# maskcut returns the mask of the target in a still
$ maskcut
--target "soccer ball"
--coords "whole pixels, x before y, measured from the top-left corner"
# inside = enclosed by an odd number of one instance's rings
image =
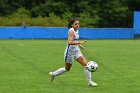
[[[94,61],[89,61],[87,64],[87,69],[91,72],[95,72],[97,70],[98,66],[98,64]]]

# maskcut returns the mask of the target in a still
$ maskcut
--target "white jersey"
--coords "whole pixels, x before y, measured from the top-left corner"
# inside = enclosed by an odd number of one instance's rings
[[[70,31],[74,31],[74,34],[73,41],[77,41],[78,42],[79,37],[78,30],[75,32],[73,28],[70,28],[68,34]],[[75,51],[79,48],[78,44],[76,45],[68,45],[67,43],[67,49],[69,46],[69,49],[73,49],[71,50]]]
[[[69,45],[67,44],[64,55],[65,62],[67,62],[72,64],[73,60],[78,58],[78,57],[82,55],[78,44],[74,45]],[[79,38],[78,29],[75,33],[74,29],[72,28],[70,28],[68,34],[71,30],[74,31],[74,34],[73,41],[77,41],[77,43]]]

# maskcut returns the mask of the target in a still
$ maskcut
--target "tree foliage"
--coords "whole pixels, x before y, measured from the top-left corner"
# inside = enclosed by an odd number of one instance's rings
[[[5,24],[6,22],[3,22],[5,19],[8,19],[12,21],[12,20],[16,18],[17,19],[17,23],[14,25],[19,25],[23,20],[30,25],[50,26],[66,26],[67,20],[73,17],[78,17],[81,23],[82,23],[81,26],[84,27],[132,27],[133,15],[133,11],[136,10],[140,10],[140,1],[138,0],[0,0],[0,22],[2,22],[0,25],[6,25],[12,23],[12,22]],[[44,22],[45,19],[48,22]],[[39,20],[40,21],[35,21],[35,20]],[[38,22],[38,24],[36,23],[33,22]],[[59,23],[62,22],[61,24]],[[13,25],[15,24],[10,24]]]

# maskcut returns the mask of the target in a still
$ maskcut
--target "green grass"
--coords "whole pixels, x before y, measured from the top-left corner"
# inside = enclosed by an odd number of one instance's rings
[[[85,56],[88,60],[95,60],[98,62],[99,66],[98,70],[92,74],[92,79],[99,85],[96,87],[91,87],[87,86],[87,84],[83,70],[82,66],[75,61],[72,68],[70,72],[66,73],[55,78],[55,81],[52,83],[50,80],[48,73],[57,69],[64,66],[63,56],[66,43],[66,40],[0,40],[0,93],[139,93],[140,91],[140,40],[88,40],[85,45],[85,50],[82,51]]]

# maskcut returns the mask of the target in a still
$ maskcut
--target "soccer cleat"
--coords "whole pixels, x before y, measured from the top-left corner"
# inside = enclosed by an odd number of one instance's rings
[[[51,82],[53,82],[53,81],[55,77],[53,74],[53,72],[51,72],[49,73]]]
[[[94,87],[98,85],[94,82],[92,81],[91,80],[90,82],[89,80],[88,85]]]

